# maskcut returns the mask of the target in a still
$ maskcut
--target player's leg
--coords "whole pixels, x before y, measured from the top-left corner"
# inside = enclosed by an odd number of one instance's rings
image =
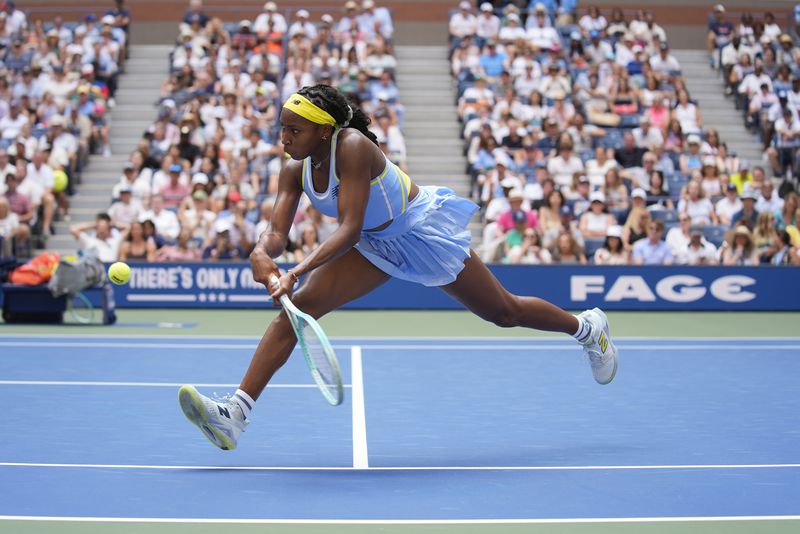
[[[605,314],[599,309],[588,310],[576,317],[557,306],[540,298],[514,295],[507,291],[479,258],[473,250],[470,257],[465,262],[465,266],[454,282],[441,288],[464,305],[468,309],[480,317],[502,327],[521,326],[540,330],[562,332],[573,336],[582,344],[596,381],[602,384],[610,383],[616,374],[617,364],[617,351],[610,339],[610,332]]]
[[[218,447],[225,450],[235,449],[240,435],[248,423],[247,419],[254,403],[276,371],[286,362],[297,342],[286,313],[282,312],[269,325],[258,346],[237,392],[229,400],[217,402],[199,393],[193,386],[185,385],[179,389],[179,402],[186,417],[201,430],[208,439]],[[370,263],[353,248],[340,257],[312,271],[291,299],[302,310],[315,317],[319,317],[369,292],[387,280],[389,276]]]
[[[472,251],[471,257],[465,260],[465,266],[454,282],[441,288],[471,311],[483,319],[502,327],[522,326],[540,330],[562,332],[572,335],[579,329],[579,322],[576,317],[562,309],[540,298],[513,295],[503,287],[474,251]]]
[[[388,280],[389,276],[372,264],[353,248],[346,253],[309,273],[304,282],[292,298],[297,307],[312,316],[318,318],[339,307],[368,293]],[[282,312],[267,328],[254,354],[249,367],[239,388],[247,393],[256,400],[266,385],[277,370],[285,363],[296,343],[296,339],[286,314]]]

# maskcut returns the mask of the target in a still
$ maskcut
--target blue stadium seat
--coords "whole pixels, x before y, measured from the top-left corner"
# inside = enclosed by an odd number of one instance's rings
[[[596,251],[604,245],[605,239],[603,238],[586,238],[585,241],[585,252],[588,259],[592,258]]]
[[[711,243],[718,247],[723,243],[726,233],[728,229],[726,225],[707,225],[703,227],[703,234],[705,239]]]
[[[663,209],[661,210],[653,210],[650,212],[653,220],[660,220],[665,223],[678,221],[678,214],[677,210]]]
[[[681,172],[675,172],[665,176],[668,189],[671,197],[676,201],[679,197],[682,189],[689,182],[689,175]]]

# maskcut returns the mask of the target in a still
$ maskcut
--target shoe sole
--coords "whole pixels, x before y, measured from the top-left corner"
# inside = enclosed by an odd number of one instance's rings
[[[193,386],[185,385],[179,389],[178,399],[182,410],[187,419],[201,430],[204,436],[216,446],[223,450],[235,450],[236,444],[226,435],[209,423],[207,412],[198,392]]]
[[[605,313],[600,308],[594,308],[593,311],[601,317],[605,326],[603,329],[609,345],[612,350],[614,357],[614,366],[610,378],[605,382],[597,382],[602,385],[606,385],[613,381],[616,375],[618,366],[618,352],[615,345],[611,339],[609,322]]]

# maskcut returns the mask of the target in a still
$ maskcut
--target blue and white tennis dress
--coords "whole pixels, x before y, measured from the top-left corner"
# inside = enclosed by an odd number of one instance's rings
[[[378,231],[363,231],[355,248],[372,264],[393,277],[430,286],[441,286],[455,281],[470,253],[471,232],[466,227],[479,207],[469,200],[459,197],[449,188],[420,185],[418,195],[408,203],[411,179],[386,157],[386,165],[382,173],[370,181],[370,195],[367,204],[363,229],[376,228],[391,220],[390,226]],[[332,136],[330,171],[327,189],[319,194],[314,189],[309,158],[304,159],[302,173],[303,189],[314,207],[322,213],[337,218],[339,181],[336,175],[336,148],[339,129]]]

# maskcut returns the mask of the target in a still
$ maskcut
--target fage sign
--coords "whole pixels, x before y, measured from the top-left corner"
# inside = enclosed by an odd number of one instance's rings
[[[706,286],[704,280],[697,276],[685,274],[670,275],[660,279],[652,287],[642,275],[630,274],[608,279],[603,275],[574,275],[570,277],[570,299],[574,302],[586,302],[591,294],[601,294],[604,302],[621,302],[627,300],[642,302],[655,302],[659,299],[675,303],[689,303],[699,301],[709,294],[721,302],[736,304],[750,301],[756,298],[756,293],[747,289],[755,289],[756,279],[742,275],[726,275],[715,279]]]

